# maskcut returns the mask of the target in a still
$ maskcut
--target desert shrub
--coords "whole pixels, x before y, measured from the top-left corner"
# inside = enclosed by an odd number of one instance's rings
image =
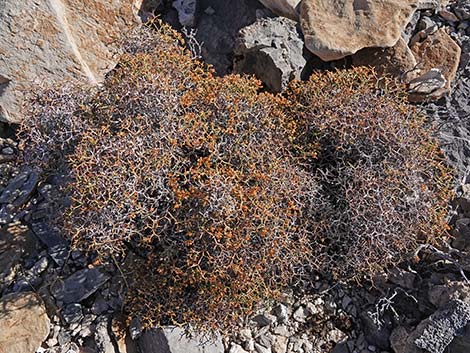
[[[439,150],[423,120],[402,98],[390,82],[384,81],[379,86],[373,72],[365,69],[314,74],[307,83],[293,83],[284,97],[259,92],[260,83],[252,78],[236,76],[217,77],[185,51],[181,38],[166,26],[157,23],[153,31],[144,29],[131,35],[120,63],[100,88],[90,89],[71,84],[41,90],[32,101],[27,122],[23,127],[25,162],[36,165],[45,176],[58,173],[69,176],[65,190],[72,204],[53,220],[72,240],[74,246],[123,263],[122,270],[127,280],[127,311],[132,315],[140,315],[147,325],[185,322],[210,328],[227,328],[265,299],[273,297],[295,277],[304,276],[306,270],[332,274],[340,279],[372,273],[398,261],[419,242],[433,242],[441,236],[444,228],[445,203],[449,194],[449,178]]]
[[[312,245],[313,252],[325,269],[340,278],[356,277],[364,274],[369,275],[403,259],[404,255],[416,248],[418,242],[436,243],[446,235],[446,207],[451,195],[451,173],[445,162],[432,129],[414,107],[407,103],[402,89],[393,82],[384,78],[379,80],[372,69],[358,68],[349,70],[313,74],[307,83],[293,83],[286,94],[291,102],[290,121],[294,132],[290,138],[295,153],[321,187],[322,202],[317,207],[305,212],[303,216],[315,221],[316,229]]]
[[[74,246],[118,258],[133,251],[132,266],[128,266],[128,311],[141,316],[147,324],[185,322],[220,328],[232,324],[237,317],[249,311],[264,298],[271,297],[290,280],[296,267],[309,261],[307,230],[301,229],[298,219],[305,203],[315,198],[316,187],[306,171],[292,159],[283,121],[282,98],[258,93],[260,85],[255,79],[231,75],[218,79],[181,49],[179,37],[164,26],[155,34],[164,43],[142,53],[138,45],[128,44],[131,53],[123,56],[118,68],[109,75],[99,90],[74,94],[73,86],[42,92],[33,105],[31,121],[23,128],[29,141],[25,156],[44,170],[59,169],[70,173],[71,181],[67,188],[72,204],[59,219],[60,226],[71,237]]]

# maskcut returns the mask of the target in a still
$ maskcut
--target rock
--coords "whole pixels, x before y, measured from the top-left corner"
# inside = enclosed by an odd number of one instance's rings
[[[104,317],[98,317],[96,325],[94,335],[95,341],[100,353],[115,353],[114,344],[109,331],[110,327],[110,323],[108,318]]]
[[[390,346],[389,338],[391,333],[391,323],[389,318],[385,316],[380,318],[381,322],[380,323],[372,316],[372,312],[368,311],[362,311],[359,316],[360,316],[363,326],[363,330],[366,340],[371,344],[373,344],[384,350],[388,350]]]
[[[260,0],[261,3],[272,11],[279,16],[283,16],[295,21],[298,21],[299,18],[298,7],[301,0]]]
[[[98,268],[93,268],[89,269],[83,269],[73,274],[64,280],[58,279],[52,284],[50,290],[56,300],[67,304],[74,303],[78,303],[87,298],[91,295],[102,285],[109,279],[109,276],[100,271]]]
[[[232,343],[230,348],[229,353],[249,353],[241,347],[241,346],[234,343]]]
[[[424,74],[414,79],[409,82],[409,91],[410,95],[409,97],[410,101],[415,102],[422,101],[428,99],[437,99],[441,97],[446,91],[446,87],[448,82],[442,73],[439,69],[431,69]]]
[[[418,9],[421,10],[436,10],[440,9],[444,7],[448,4],[449,0],[418,0]]]
[[[80,304],[70,304],[65,307],[62,313],[62,316],[66,323],[70,324],[79,322],[83,317],[82,310],[82,308]]]
[[[313,53],[325,61],[337,60],[355,53],[361,49],[371,47],[393,47],[399,39],[402,31],[409,22],[417,6],[417,0],[388,0],[384,1],[348,0],[331,1],[327,0],[303,0],[300,5],[300,22],[304,34],[306,47]]]
[[[202,44],[202,54],[204,61],[214,66],[216,72],[220,75],[224,75],[232,71],[233,65],[233,55],[237,34],[241,28],[248,26],[256,21],[256,10],[264,7],[257,1],[211,0],[205,0],[203,6],[213,8],[213,14],[201,13],[198,20],[196,39]]]
[[[304,306],[300,306],[294,311],[293,316],[294,320],[301,323],[305,323],[310,313],[309,312]]]
[[[136,317],[133,317],[130,323],[129,328],[129,332],[132,339],[133,340],[135,340],[139,338],[142,334],[142,324],[140,318]]]
[[[342,331],[336,328],[335,328],[327,333],[327,340],[332,342],[336,344],[345,342],[347,339],[347,335]]]
[[[138,341],[138,345],[142,353],[217,353],[223,353],[224,349],[221,337],[220,336],[214,337],[210,340],[197,333],[193,332],[192,337],[188,337],[185,333],[184,329],[177,327],[172,327],[168,326],[160,329],[151,329],[144,332]]]
[[[439,70],[446,81],[444,88],[439,94],[432,92],[432,99],[438,99],[446,92],[450,91],[451,85],[456,75],[459,64],[461,54],[461,50],[458,44],[446,33],[444,29],[440,29],[427,37],[424,41],[415,43],[410,47],[418,63],[418,68],[426,75],[430,70],[435,69]],[[426,100],[428,93],[417,92]],[[417,95],[416,99],[421,98]],[[430,74],[434,75],[435,73]]]
[[[17,294],[15,293],[3,297],[0,301],[0,353],[34,353],[48,337],[50,329],[50,322],[43,303],[41,299],[35,294],[31,292]]]
[[[468,324],[461,333],[453,339],[453,341],[449,344],[448,348],[448,352],[455,353],[466,353],[470,352],[470,327]]]
[[[0,30],[2,34],[0,41],[0,119],[9,122],[18,122],[22,120],[21,109],[24,91],[29,91],[31,84],[58,83],[66,79],[75,79],[95,85],[104,79],[104,75],[116,65],[116,44],[127,30],[139,23],[137,12],[143,0],[119,0],[115,1],[99,0],[26,0],[22,1],[4,0],[1,5],[0,18]]]
[[[254,321],[256,323],[261,327],[268,326],[276,322],[277,318],[276,316],[270,314],[264,313],[262,314],[257,315],[251,320]]]
[[[413,54],[403,38],[400,37],[397,43],[393,47],[387,48],[365,48],[359,51],[352,56],[352,62],[354,66],[373,66],[379,75],[387,74],[403,80],[404,81],[408,81],[409,74],[414,69],[417,64]]]
[[[426,108],[428,115],[436,119],[441,127],[439,130],[439,137],[442,147],[445,152],[447,159],[458,173],[458,178],[462,178],[466,175],[470,157],[470,130],[467,117],[470,116],[470,105],[468,101],[470,94],[470,55],[470,37],[466,36],[461,39],[460,43],[462,52],[458,71],[453,84],[453,88],[450,94],[445,96],[441,101],[427,104]]]
[[[287,323],[289,319],[290,313],[290,309],[285,305],[281,303],[282,304],[278,304],[273,310],[272,313],[277,316],[277,321],[280,323]]]
[[[257,343],[255,343],[255,351],[258,353],[271,353],[271,349],[265,347]]]
[[[415,337],[411,336],[410,337],[411,331],[404,327],[398,326],[400,327],[395,328],[392,333],[390,337],[390,343],[391,347],[395,353],[425,353],[420,349],[414,344]]]
[[[468,0],[457,0],[456,2],[452,4],[452,6],[453,10],[460,20],[464,21],[466,20],[470,20],[470,4]]]
[[[458,299],[470,305],[470,286],[466,282],[452,281],[454,282],[447,283],[443,285],[436,285],[429,289],[428,294],[429,301],[439,309],[452,300]]]
[[[42,222],[32,223],[31,226],[32,230],[35,235],[47,248],[48,253],[57,265],[63,266],[65,262],[68,255],[68,245],[66,241],[53,229],[46,223]]]
[[[253,74],[260,80],[265,83],[269,90],[275,92],[279,92],[283,90],[291,80],[295,79],[299,80],[306,63],[306,60],[303,55],[303,42],[296,28],[296,23],[286,18],[271,18],[267,19],[261,19],[249,26],[242,29],[239,34],[236,44],[235,51],[235,56],[234,71],[240,73],[248,73]]]
[[[36,188],[38,181],[38,175],[29,168],[24,168],[16,177],[12,179],[5,189],[2,192],[0,196],[0,214],[3,214],[3,217],[0,217],[0,223],[8,223],[12,218],[15,210],[24,205],[29,199]],[[0,105],[1,103],[1,96],[0,98]]]
[[[458,22],[459,20],[459,18],[453,13],[445,9],[438,12],[439,16],[440,16],[448,22],[454,23],[452,22]]]
[[[460,300],[453,300],[442,309],[436,312],[427,319],[421,322],[416,329],[417,337],[414,341],[416,346],[431,353],[443,353],[446,348],[451,342],[464,328],[470,319],[470,305],[467,304]]]
[[[273,353],[285,353],[287,352],[288,340],[290,340],[286,337],[277,335],[276,334],[274,342],[271,348]]]
[[[178,18],[181,25],[187,27],[194,27],[196,24],[196,19],[197,7],[198,3],[197,0],[175,0],[172,4],[175,9],[177,10],[178,14]]]
[[[35,247],[35,242],[33,237],[28,228],[17,223],[18,224],[11,224],[0,229],[0,294],[6,287],[10,285],[14,278],[17,264],[32,253]]]

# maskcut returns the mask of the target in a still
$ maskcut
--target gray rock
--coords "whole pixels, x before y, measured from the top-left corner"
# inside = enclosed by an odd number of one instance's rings
[[[293,316],[294,320],[301,323],[307,322],[306,321],[309,315],[309,312],[304,306],[300,306],[294,311]]]
[[[202,6],[206,8],[210,6],[213,10],[213,14],[202,13],[199,15],[196,38],[203,46],[202,54],[204,61],[214,66],[217,73],[223,75],[232,71],[233,63],[233,53],[235,45],[235,39],[240,29],[249,25],[256,21],[256,10],[264,7],[258,1],[252,0],[244,1],[222,0],[204,0]]]
[[[92,268],[90,269],[84,269],[73,274],[64,280],[58,279],[51,286],[50,290],[56,300],[67,304],[74,303],[78,303],[92,295],[95,291],[109,279],[109,276],[100,271],[98,268]]]
[[[32,223],[31,227],[34,234],[47,248],[48,253],[57,265],[63,266],[65,262],[68,255],[68,245],[66,241],[53,229],[47,224],[43,222],[39,222],[37,223]]]
[[[130,323],[129,328],[129,332],[132,339],[135,340],[139,338],[142,334],[142,324],[140,318],[136,317],[133,317]]]
[[[62,313],[62,316],[66,323],[70,324],[79,322],[83,317],[82,308],[80,304],[70,304],[66,306],[65,307]]]
[[[425,320],[420,323],[416,329],[418,335],[414,342],[417,347],[424,349],[431,353],[443,353],[446,348],[452,341],[464,328],[470,319],[470,305],[460,300],[452,300],[448,305],[435,313]]]
[[[261,19],[249,26],[242,29],[237,40],[235,50],[236,59],[234,65],[234,71],[240,73],[248,73],[253,74],[264,83],[272,92],[281,92],[291,80],[300,79],[307,61],[303,54],[303,42],[297,29],[295,22],[285,18],[270,18],[268,19]]]
[[[278,304],[273,310],[272,313],[277,316],[277,321],[280,323],[286,323],[289,321],[290,311],[290,310],[286,305],[282,304]]]
[[[456,14],[460,20],[464,21],[465,20],[469,20],[470,18],[470,2],[467,0],[457,0],[452,6],[453,10]]]
[[[410,94],[426,95],[430,95],[435,92],[446,87],[447,81],[439,69],[432,69],[424,74],[410,81],[409,86],[409,90]]]
[[[37,185],[38,181],[38,175],[28,168],[25,168],[15,177],[3,191],[0,196],[0,204],[11,204],[14,208],[18,208],[26,203],[35,189]]]
[[[100,353],[116,353],[112,339],[109,331],[110,323],[108,318],[104,317],[98,317],[96,325],[94,335],[95,341]]]
[[[251,320],[257,323],[260,327],[268,326],[276,322],[277,319],[276,316],[266,313],[261,314],[257,315]]]
[[[435,118],[440,127],[439,132],[439,140],[448,160],[458,173],[458,178],[463,178],[470,163],[470,128],[468,124],[468,118],[470,115],[470,105],[468,101],[470,94],[470,37],[464,37],[461,41],[461,46],[462,52],[459,66],[450,96],[445,96],[443,100],[436,103],[431,103],[426,105],[426,109],[429,116]]]
[[[151,329],[144,332],[138,341],[138,345],[142,353],[218,353],[223,353],[224,349],[221,337],[217,336],[211,339],[194,332],[189,337],[182,328],[168,326],[160,329]]]
[[[194,27],[196,24],[196,16],[198,4],[197,0],[175,0],[172,4],[175,9],[177,10],[178,14],[178,18],[181,25],[187,27]]]
[[[271,353],[271,349],[269,348],[267,348],[257,343],[255,343],[255,351],[258,353]]]
[[[249,353],[241,347],[241,346],[234,343],[232,343],[230,348],[229,353]]]

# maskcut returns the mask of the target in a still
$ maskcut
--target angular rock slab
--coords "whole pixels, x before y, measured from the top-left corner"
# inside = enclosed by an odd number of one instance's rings
[[[260,0],[261,3],[276,14],[280,16],[286,17],[297,22],[299,19],[298,7],[301,1],[302,0]]]
[[[385,0],[381,1],[363,0],[303,0],[300,5],[300,22],[304,34],[306,47],[313,53],[325,61],[337,60],[355,53],[361,49],[371,47],[393,47],[399,39],[402,31],[409,22],[417,6],[417,0]]]
[[[451,85],[456,75],[461,55],[461,49],[457,43],[448,35],[444,29],[441,29],[429,35],[421,42],[417,42],[412,45],[411,49],[418,63],[418,67],[424,75],[434,69],[438,69],[446,81],[444,87],[438,91],[422,95],[415,95],[411,97],[413,101],[420,101],[428,99],[436,99],[440,98],[451,89]]]
[[[142,353],[224,353],[224,347],[220,336],[212,339],[193,333],[192,337],[188,337],[185,333],[184,329],[177,327],[166,326],[161,329],[156,329],[148,330],[139,338],[138,345]]]
[[[143,0],[21,0],[3,0],[0,4],[0,73],[0,120],[11,122],[18,122],[22,120],[21,107],[24,94],[34,84],[61,82],[65,79],[75,79],[93,84],[99,83],[107,72],[116,65],[116,44],[126,31],[139,23],[137,14]]]
[[[237,40],[235,49],[236,59],[234,65],[234,72],[254,74],[259,79],[264,82],[271,91],[278,92],[282,91],[292,79],[301,79],[301,74],[306,64],[306,60],[303,55],[303,42],[296,28],[296,23],[288,19],[277,17],[278,18],[261,19],[253,24],[242,29],[239,33]]]
[[[109,279],[108,275],[102,272],[97,268],[88,268],[76,272],[64,280],[59,279],[51,285],[50,290],[54,297],[65,304],[78,303],[92,295],[95,292]]]
[[[3,297],[0,301],[0,353],[33,353],[38,349],[48,336],[50,331],[50,322],[44,305],[41,299],[35,294],[31,292],[17,294],[17,292]]]

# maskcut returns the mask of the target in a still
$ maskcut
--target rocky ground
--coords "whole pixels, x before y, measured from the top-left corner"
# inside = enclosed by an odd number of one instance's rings
[[[326,69],[363,63],[363,56],[376,59],[372,64],[385,72],[393,72],[409,83],[410,89],[438,129],[438,134],[448,158],[457,171],[456,194],[449,219],[453,240],[444,248],[421,247],[407,261],[388,273],[361,284],[340,284],[321,277],[313,278],[304,291],[285,293],[284,300],[268,304],[265,308],[242,323],[235,323],[234,335],[209,340],[201,336],[185,337],[182,328],[167,328],[142,331],[137,317],[129,323],[122,323],[123,295],[127,287],[117,264],[104,264],[70,247],[57,231],[48,227],[47,218],[62,197],[56,191],[57,180],[42,182],[32,170],[18,163],[20,151],[11,126],[1,123],[0,135],[0,353],[32,352],[57,353],[75,352],[92,353],[156,352],[303,353],[331,352],[338,353],[394,352],[398,353],[443,352],[464,353],[470,351],[470,283],[467,277],[470,266],[470,3],[464,0],[442,7],[438,1],[421,1],[421,9],[415,13],[402,36],[403,43],[394,47],[393,52],[378,49],[328,62],[323,61],[305,49],[302,32],[296,23],[276,16],[257,1],[201,0],[169,3],[149,2],[142,8],[142,16],[149,16],[156,12],[179,29],[184,25],[198,31],[185,30],[196,53],[213,65],[220,75],[234,71],[255,73],[270,91],[280,91],[292,79],[306,78],[313,69]],[[440,66],[437,73],[423,65],[419,73],[413,72],[426,55],[431,56],[432,48],[442,48],[437,57],[447,64]],[[454,65],[455,71],[450,94],[449,72]],[[432,39],[431,48],[422,53],[427,37]]]

